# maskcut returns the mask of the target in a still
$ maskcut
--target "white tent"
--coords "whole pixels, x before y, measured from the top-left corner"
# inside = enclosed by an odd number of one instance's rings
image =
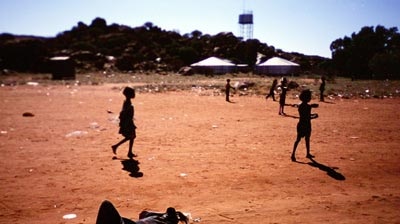
[[[205,73],[221,74],[225,73],[234,72],[236,69],[236,65],[231,62],[228,60],[222,59],[215,57],[210,57],[208,58],[203,60],[196,63],[194,63],[190,65],[195,71]]]
[[[256,72],[260,74],[269,74],[276,75],[293,74],[298,73],[298,72],[300,68],[299,64],[292,62],[282,58],[276,57],[274,57],[256,66]]]

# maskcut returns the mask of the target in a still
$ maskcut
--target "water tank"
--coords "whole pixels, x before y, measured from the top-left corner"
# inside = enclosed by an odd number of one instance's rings
[[[239,24],[253,24],[253,14],[240,14],[239,17]]]

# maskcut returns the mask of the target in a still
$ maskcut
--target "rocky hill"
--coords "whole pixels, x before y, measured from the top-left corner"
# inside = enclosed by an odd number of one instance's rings
[[[116,24],[107,25],[106,21],[101,18],[95,18],[89,26],[80,22],[70,30],[59,33],[56,37],[49,38],[30,36],[19,36],[4,33],[0,35],[0,69],[21,72],[28,72],[43,73],[49,71],[49,59],[56,56],[67,56],[73,59],[76,69],[80,72],[111,69],[121,71],[177,71],[182,67],[210,56],[215,56],[228,59],[238,64],[254,65],[258,59],[265,60],[275,56],[279,56],[300,64],[303,72],[310,71],[327,72],[330,63],[329,59],[317,56],[309,56],[299,53],[293,53],[285,52],[256,39],[244,41],[230,33],[220,33],[214,36],[202,33],[198,30],[182,35],[174,31],[166,31],[149,22],[139,27],[132,27]]]

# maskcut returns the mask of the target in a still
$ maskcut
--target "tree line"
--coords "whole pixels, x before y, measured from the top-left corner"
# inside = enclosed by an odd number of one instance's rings
[[[353,33],[350,37],[346,36],[333,41],[330,46],[332,54],[332,66],[336,69],[338,73],[354,78],[368,79],[379,78],[400,79],[400,35],[396,27],[388,29],[382,26],[377,26],[375,27],[364,27],[357,33]]]

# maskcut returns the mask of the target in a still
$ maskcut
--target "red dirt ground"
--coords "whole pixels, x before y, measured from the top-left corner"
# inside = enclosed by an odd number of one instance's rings
[[[122,169],[127,152],[127,143],[118,149],[118,159],[113,160],[110,146],[121,139],[116,120],[124,98],[117,85],[107,84],[100,86],[76,86],[70,87],[61,85],[0,87],[0,154],[0,223],[94,223],[99,205],[105,198],[113,202],[123,216],[136,219],[141,210],[163,211],[170,206],[190,214],[192,218],[204,224],[231,223],[400,223],[400,164],[399,139],[400,116],[399,109],[400,99],[337,100],[322,104],[312,111],[319,114],[319,118],[312,121],[311,151],[315,156],[316,164],[305,158],[304,139],[300,143],[297,153],[298,163],[291,162],[290,155],[296,135],[297,113],[297,108],[286,106],[287,117],[278,116],[278,103],[259,96],[232,97],[233,103],[226,103],[223,96],[199,96],[196,92],[184,91],[158,94],[138,93],[134,100],[137,131],[137,137],[134,147],[142,177]],[[81,136],[65,137],[75,131],[88,132]],[[64,215],[71,213],[78,215],[73,219],[63,219]],[[24,112],[33,113],[33,117],[22,116]],[[288,103],[298,103],[297,99],[288,99]]]

